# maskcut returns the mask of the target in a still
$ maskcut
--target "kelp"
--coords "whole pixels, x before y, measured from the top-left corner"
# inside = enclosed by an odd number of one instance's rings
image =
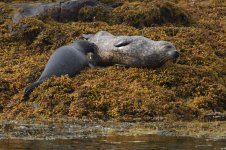
[[[192,5],[183,1],[158,2],[154,1],[118,1],[118,5],[108,8],[103,5],[99,5],[95,7],[85,7],[80,12],[80,21],[74,22],[73,21],[64,23],[51,20],[40,20],[34,17],[24,19],[18,24],[12,24],[11,19],[6,14],[12,11],[11,5],[7,4],[7,6],[0,10],[1,17],[0,30],[0,56],[1,60],[0,67],[0,119],[52,118],[73,117],[81,118],[85,117],[103,119],[113,119],[131,120],[131,118],[140,118],[144,121],[156,120],[156,118],[164,118],[170,120],[194,120],[205,119],[207,114],[224,113],[226,109],[226,90],[225,86],[226,80],[226,59],[224,35],[225,35],[223,14],[224,16],[224,7],[221,1],[207,2],[199,1]],[[163,40],[173,42],[181,55],[180,59],[176,65],[170,62],[161,68],[153,70],[142,68],[128,68],[116,66],[112,66],[104,68],[87,68],[73,78],[66,76],[50,78],[32,92],[30,98],[26,101],[23,100],[23,96],[24,88],[29,84],[37,80],[44,68],[51,54],[59,47],[71,43],[80,38],[81,34],[94,33],[105,30],[115,35],[142,35],[153,40]],[[112,1],[108,1],[102,0],[106,5],[111,6],[113,5]],[[163,14],[166,10],[171,12],[169,16]],[[0,6],[5,6],[5,3],[1,3]]]

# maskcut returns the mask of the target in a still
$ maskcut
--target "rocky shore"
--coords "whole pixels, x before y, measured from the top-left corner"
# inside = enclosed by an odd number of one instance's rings
[[[93,5],[82,6],[77,12],[76,17],[64,20],[57,20],[50,16],[45,17],[36,15],[20,18],[16,24],[14,20],[15,15],[24,11],[22,6],[34,4],[58,3],[54,1],[48,1],[42,0],[32,2],[16,0],[0,2],[0,117],[1,121],[0,136],[5,139],[6,133],[10,136],[17,132],[19,137],[24,128],[25,138],[29,133],[35,137],[36,133],[34,120],[57,120],[75,118],[79,120],[84,117],[90,120],[97,120],[101,128],[96,132],[104,132],[102,126],[111,126],[113,133],[122,134],[120,133],[131,134],[144,133],[148,130],[152,134],[176,135],[222,139],[226,137],[225,113],[226,109],[226,71],[225,32],[226,20],[225,15],[226,7],[223,0],[197,0],[193,1],[175,0],[164,1],[126,0],[101,0]],[[107,67],[103,69],[93,68],[87,68],[73,78],[66,76],[51,78],[35,89],[29,100],[24,101],[23,96],[24,88],[30,83],[34,82],[40,75],[51,54],[59,47],[71,43],[79,38],[82,34],[95,33],[102,30],[108,31],[115,35],[142,35],[153,40],[163,40],[173,42],[182,56],[177,64],[168,64],[159,69],[127,68],[116,66]],[[38,127],[37,131],[41,136],[50,126]],[[111,120],[119,123],[112,126]],[[124,124],[131,126],[131,130],[127,126],[121,129]],[[51,137],[54,132],[49,130]],[[67,127],[63,128],[65,134]],[[134,120],[139,123],[133,124]]]

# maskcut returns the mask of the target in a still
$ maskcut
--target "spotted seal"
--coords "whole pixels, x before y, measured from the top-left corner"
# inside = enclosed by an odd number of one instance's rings
[[[98,66],[105,66],[117,64],[129,67],[141,67],[154,68],[158,68],[165,64],[169,60],[175,60],[179,57],[179,53],[173,44],[169,42],[165,41],[154,41],[142,36],[115,36],[108,32],[104,31],[101,31],[95,34],[86,34],[82,35],[82,38],[87,40],[97,45],[98,49],[94,53],[91,58],[91,63]]]
[[[14,23],[18,23],[21,19],[29,17],[35,17],[35,16],[41,19],[50,18],[51,18],[58,21],[64,21],[77,20],[78,14],[79,14],[79,10],[85,6],[96,6],[98,2],[95,0],[72,0],[68,1],[62,1],[51,3],[37,3],[23,4],[16,6],[21,9],[13,15],[12,19]]]
[[[26,99],[27,99],[32,91],[42,83],[49,78],[53,76],[59,76],[68,74],[70,78],[71,77],[72,77],[79,73],[82,69],[88,66],[88,60],[86,56],[87,53],[94,52],[95,48],[96,48],[95,44],[92,43],[84,40],[79,40],[69,45],[58,48],[51,56],[46,66],[39,79],[25,88],[24,97]]]

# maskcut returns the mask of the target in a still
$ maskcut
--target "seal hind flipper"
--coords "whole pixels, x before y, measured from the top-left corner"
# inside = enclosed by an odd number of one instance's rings
[[[24,99],[28,99],[29,97],[29,96],[33,90],[41,84],[44,82],[42,81],[37,81],[33,83],[32,83],[25,88],[24,94],[23,98],[24,96]]]

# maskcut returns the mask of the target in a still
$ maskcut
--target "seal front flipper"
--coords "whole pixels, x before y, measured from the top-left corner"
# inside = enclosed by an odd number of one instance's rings
[[[29,97],[29,96],[33,90],[41,84],[44,82],[42,81],[37,81],[33,83],[32,83],[26,87],[24,92],[24,96],[23,96],[26,101]]]
[[[91,68],[95,68],[95,66],[93,64],[89,63],[88,62],[88,66]]]
[[[126,39],[121,39],[115,42],[114,45],[116,47],[120,47],[128,45],[133,42],[133,39],[128,39],[124,38]]]
[[[96,34],[82,34],[80,38],[81,39],[88,40]]]
[[[114,66],[125,67],[130,67],[128,65],[124,64],[114,64]]]

